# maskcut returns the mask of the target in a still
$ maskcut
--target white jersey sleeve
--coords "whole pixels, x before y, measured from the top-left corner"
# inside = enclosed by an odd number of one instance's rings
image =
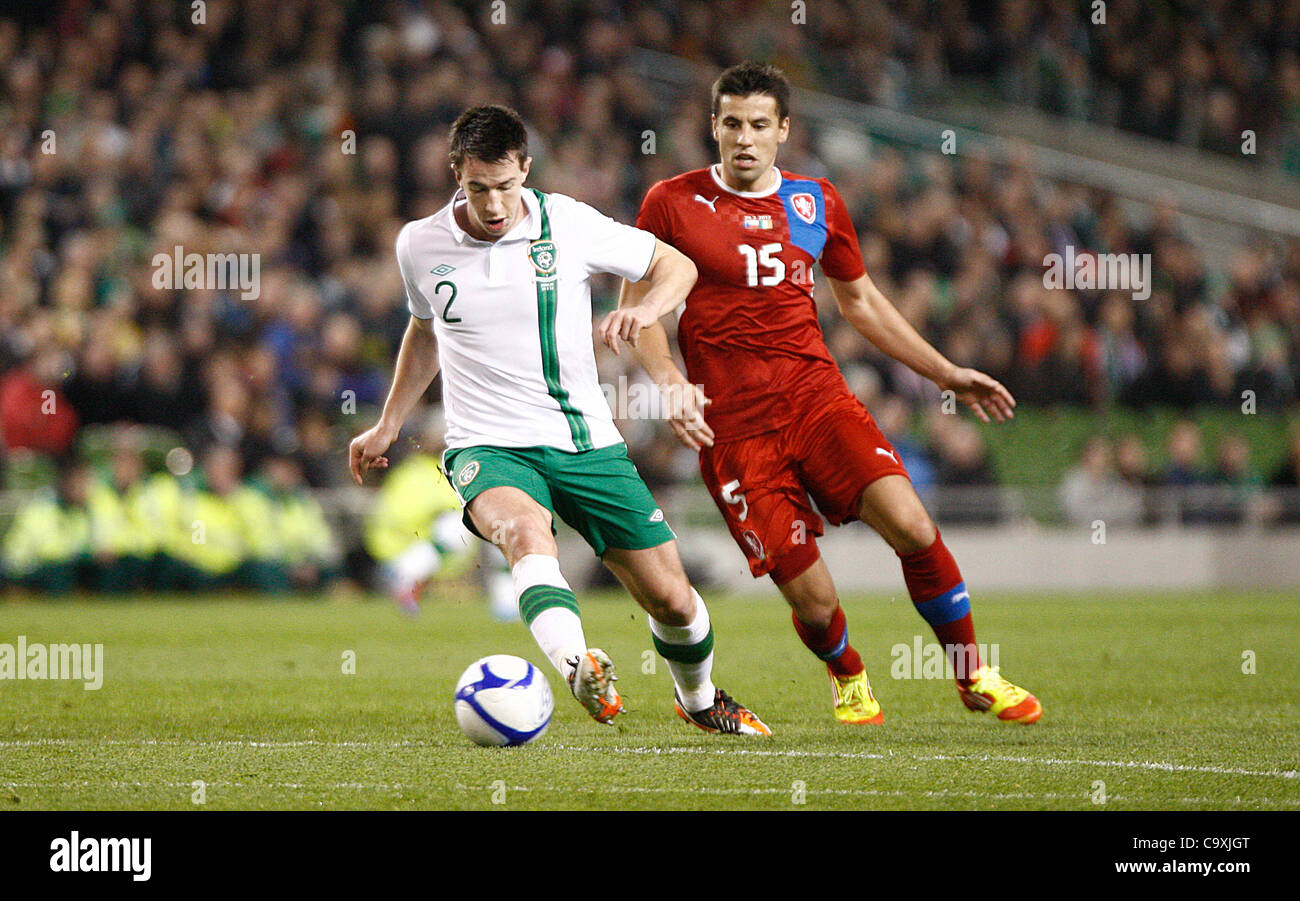
[[[657,239],[650,232],[618,222],[585,203],[562,195],[550,195],[557,205],[563,204],[570,208],[565,211],[583,237],[580,247],[588,273],[608,272],[631,281],[639,281],[647,274],[655,250]]]
[[[408,310],[416,318],[426,320],[433,318],[434,314],[432,307],[419,288],[410,249],[410,231],[414,223],[408,223],[400,231],[396,241],[396,256],[403,281]]]

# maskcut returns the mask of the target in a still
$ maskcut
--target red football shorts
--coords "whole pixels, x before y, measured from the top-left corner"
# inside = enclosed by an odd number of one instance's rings
[[[824,534],[820,513],[834,526],[858,519],[858,505],[864,488],[883,475],[908,475],[895,451],[861,403],[848,393],[833,395],[831,400],[774,431],[701,449],[702,477],[756,578],[770,573],[776,585],[784,584],[804,572],[818,559],[815,537]]]

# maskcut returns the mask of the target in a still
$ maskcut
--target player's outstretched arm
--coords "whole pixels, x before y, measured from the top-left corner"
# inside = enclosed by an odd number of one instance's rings
[[[681,444],[695,451],[714,445],[714,433],[704,420],[703,410],[710,402],[700,387],[690,383],[677,365],[672,353],[666,331],[657,320],[640,330],[638,339],[632,346],[634,355],[658,388],[665,402],[668,423]],[[636,305],[649,287],[644,280],[636,283],[623,282],[620,291],[620,310]]]
[[[957,399],[969,406],[983,422],[1004,421],[1013,417],[1016,403],[1010,392],[996,380],[978,370],[956,366],[921,336],[874,284],[866,273],[851,283],[827,277],[841,314],[865,337],[882,351],[937,384],[941,389],[953,391]]]
[[[606,316],[599,329],[600,339],[616,353],[620,354],[620,339],[636,348],[640,332],[683,303],[695,284],[698,274],[694,263],[670,245],[656,239],[655,250],[645,276],[633,285],[639,290],[627,291],[626,281],[619,308]]]
[[[352,440],[349,449],[349,467],[355,482],[360,486],[365,470],[372,468],[387,468],[389,460],[383,455],[396,438],[405,419],[427,389],[439,371],[439,360],[432,320],[411,316],[397,358],[394,377],[379,422]]]

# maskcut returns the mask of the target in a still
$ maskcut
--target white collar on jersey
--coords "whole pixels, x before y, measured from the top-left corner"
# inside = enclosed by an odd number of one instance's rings
[[[490,245],[518,239],[537,240],[541,235],[541,226],[540,203],[530,188],[524,187],[520,196],[528,215],[522,227],[519,223],[495,242],[480,240],[465,232],[458,224],[455,213],[457,207],[468,202],[464,191],[458,187],[449,204],[448,226],[457,243],[463,244],[467,239],[483,245]]]
[[[710,167],[709,171],[716,184],[721,188],[737,196],[749,198],[760,198],[773,195],[779,190],[783,182],[783,177],[779,168],[773,167],[777,177],[775,184],[770,189],[759,192],[746,192],[736,190],[727,185],[721,176],[721,163],[715,163]]]

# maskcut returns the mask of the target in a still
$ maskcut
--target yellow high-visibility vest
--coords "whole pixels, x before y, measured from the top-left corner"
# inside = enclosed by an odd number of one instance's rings
[[[4,538],[3,546],[5,567],[11,575],[26,575],[43,565],[71,562],[91,552],[91,527],[89,514],[83,508],[60,505],[54,491],[43,491],[20,508]]]
[[[367,549],[376,560],[388,563],[417,540],[433,541],[433,524],[440,515],[461,510],[460,500],[444,476],[437,458],[424,454],[413,454],[389,471],[378,493],[378,497],[365,521],[364,538]],[[465,558],[460,564],[467,563],[475,549],[456,556]]]

